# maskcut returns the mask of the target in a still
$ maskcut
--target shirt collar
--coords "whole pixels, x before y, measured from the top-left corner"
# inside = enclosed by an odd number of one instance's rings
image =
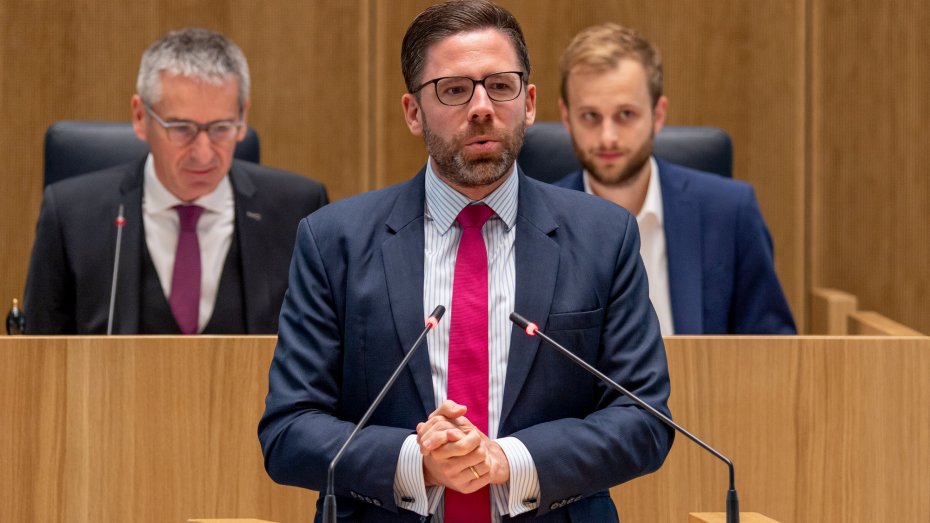
[[[643,206],[636,218],[639,220],[651,215],[655,217],[659,225],[662,225],[664,221],[664,210],[659,179],[660,175],[659,169],[654,157],[650,157],[651,171],[651,175],[646,195]]]
[[[432,169],[431,161],[427,161],[425,181],[425,190],[426,194],[425,211],[427,218],[432,219],[436,228],[444,234],[449,230],[462,209],[473,201],[451,187],[439,178]],[[504,223],[508,231],[516,224],[519,178],[517,174],[518,170],[515,162],[504,183],[480,201],[489,206]]]
[[[664,218],[664,211],[660,183],[659,179],[660,175],[658,165],[654,157],[650,157],[651,174],[644,202],[639,214],[635,217],[640,221],[650,215],[655,217],[659,224],[662,225]],[[582,176],[584,191],[588,194],[595,195],[591,187],[587,170],[584,170]]]
[[[188,203],[179,199],[168,190],[161,182],[156,175],[153,157],[150,152],[144,165],[144,184],[143,193],[146,200],[146,205],[153,213],[171,209],[178,205]],[[222,213],[233,199],[232,187],[228,176],[225,176],[213,191],[191,202],[202,207],[208,211]]]

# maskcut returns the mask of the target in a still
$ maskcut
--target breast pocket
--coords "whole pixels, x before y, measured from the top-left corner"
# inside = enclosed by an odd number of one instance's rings
[[[575,330],[583,330],[595,328],[599,328],[602,322],[604,313],[603,307],[590,311],[575,312],[555,313],[549,315],[547,326],[548,332]]]

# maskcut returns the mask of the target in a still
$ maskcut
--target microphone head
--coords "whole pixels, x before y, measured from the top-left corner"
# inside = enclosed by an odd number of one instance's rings
[[[426,325],[431,328],[435,328],[441,318],[446,310],[444,306],[438,305],[431,314],[426,321]]]
[[[515,312],[512,312],[510,316],[510,320],[526,332],[526,334],[531,336],[535,335],[538,330],[538,326]]]

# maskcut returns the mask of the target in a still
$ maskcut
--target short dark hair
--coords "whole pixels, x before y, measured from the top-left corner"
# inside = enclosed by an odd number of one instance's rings
[[[409,26],[403,40],[401,52],[401,61],[403,74],[408,92],[413,92],[419,85],[429,48],[440,41],[460,33],[490,29],[497,29],[510,38],[517,56],[528,78],[530,71],[530,62],[522,29],[516,19],[509,11],[486,0],[450,0],[429,7],[418,15]]]

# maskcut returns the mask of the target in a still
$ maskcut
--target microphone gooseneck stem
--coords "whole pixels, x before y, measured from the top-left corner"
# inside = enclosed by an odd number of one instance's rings
[[[348,446],[355,438],[357,434],[367,423],[369,419],[393,385],[399,375],[406,367],[409,361],[417,350],[424,342],[429,331],[434,328],[445,312],[445,307],[439,304],[426,320],[426,325],[421,333],[362,417],[331,461],[327,471],[327,488],[324,500],[324,510],[323,519],[324,523],[336,523],[336,499],[334,493],[334,474],[335,468]]]
[[[109,304],[108,316],[107,335],[112,335],[115,301],[115,297],[117,286],[117,281],[119,269],[119,264],[121,249],[121,240],[124,224],[125,226],[124,209],[124,205],[120,204],[116,221],[117,232],[116,239],[115,255],[112,275],[110,299]]]
[[[734,467],[731,460],[695,436],[662,413],[623,387],[563,346],[539,330],[537,326],[514,311],[509,318],[528,335],[537,336],[581,367],[618,391],[673,429],[684,435],[695,443],[727,464],[729,472],[729,488],[727,496],[727,523],[738,523],[739,519],[738,504],[738,498],[735,487],[735,476]]]

